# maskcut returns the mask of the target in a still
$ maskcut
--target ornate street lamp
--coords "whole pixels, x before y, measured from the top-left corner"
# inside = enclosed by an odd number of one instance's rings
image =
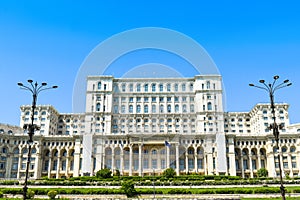
[[[253,84],[249,84],[249,86],[258,88],[267,91],[269,95],[271,104],[271,110],[273,118],[273,124],[271,124],[268,128],[273,130],[273,134],[275,138],[276,143],[276,147],[279,151],[279,129],[283,128],[282,127],[281,125],[277,125],[276,121],[275,108],[274,99],[274,95],[275,91],[288,86],[292,85],[292,83],[288,80],[284,80],[282,83],[274,85],[279,78],[279,76],[277,75],[273,77],[273,83],[266,84],[265,81],[266,80],[259,80],[259,84],[260,83],[263,85],[261,86],[257,86]],[[280,153],[278,152],[279,171],[280,175],[280,188],[282,199],[283,200],[285,200],[285,187],[283,186],[282,171],[280,160]]]
[[[24,130],[27,130],[29,136],[28,145],[28,152],[26,169],[24,186],[23,189],[23,199],[26,200],[28,187],[27,188],[27,183],[29,168],[31,156],[31,146],[33,142],[33,138],[34,132],[35,130],[39,130],[39,127],[35,124],[34,123],[34,116],[36,105],[38,95],[40,92],[45,90],[57,88],[58,86],[45,87],[47,86],[47,83],[43,82],[40,86],[37,82],[33,83],[33,80],[28,80],[29,86],[22,85],[24,84],[22,83],[18,83],[18,87],[19,85],[21,90],[22,89],[30,91],[32,94],[33,99],[32,104],[31,119],[31,123],[29,124],[25,124],[23,127]]]

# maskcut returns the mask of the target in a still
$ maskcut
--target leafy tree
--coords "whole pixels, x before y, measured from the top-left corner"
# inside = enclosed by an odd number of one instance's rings
[[[96,177],[98,178],[102,177],[100,178],[111,178],[112,177],[112,173],[110,169],[106,168],[100,170],[96,173]]]
[[[165,170],[164,171],[162,175],[166,178],[173,178],[176,174],[175,170],[173,168],[169,168]]]
[[[267,177],[268,175],[268,170],[264,168],[260,168],[257,172],[258,177]]]
[[[115,175],[119,177],[121,175],[119,170],[117,169],[116,168]]]
[[[122,185],[121,190],[125,193],[127,197],[134,197],[137,193],[137,192],[134,187],[134,183],[133,182],[129,180],[130,181],[126,181],[122,183]]]
[[[51,190],[47,193],[48,197],[52,200],[55,199],[55,198],[58,193],[56,190]]]
[[[33,190],[28,190],[27,192],[26,199],[34,199],[35,193]]]

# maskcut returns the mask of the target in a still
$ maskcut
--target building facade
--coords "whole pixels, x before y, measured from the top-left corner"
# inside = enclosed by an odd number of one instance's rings
[[[109,168],[114,172],[119,171],[123,175],[136,175],[143,176],[154,172],[159,174],[169,167],[174,168],[177,174],[195,173],[209,175],[236,175],[244,177],[254,177],[260,168],[267,168],[270,178],[279,176],[279,163],[277,159],[278,152],[281,156],[281,163],[285,175],[292,177],[300,175],[300,124],[289,124],[288,109],[289,105],[285,103],[276,104],[276,119],[278,124],[282,124],[284,128],[280,132],[280,148],[276,150],[274,137],[268,128],[272,121],[272,116],[270,104],[258,104],[248,112],[223,112],[223,93],[221,75],[199,75],[192,78],[115,78],[111,76],[91,76],[87,78],[86,103],[86,109],[84,113],[60,113],[50,105],[44,105],[38,106],[35,113],[31,113],[31,106],[21,106],[20,127],[5,125],[0,125],[0,149],[1,153],[0,168],[0,178],[24,178],[27,158],[27,146],[28,135],[20,128],[29,123],[31,115],[34,114],[34,122],[41,128],[35,133],[29,172],[29,177],[35,179],[46,176],[53,178],[74,177],[84,175],[93,175],[100,169]]]

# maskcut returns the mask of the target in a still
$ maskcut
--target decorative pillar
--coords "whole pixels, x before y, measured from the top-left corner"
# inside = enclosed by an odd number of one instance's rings
[[[249,169],[250,169],[250,177],[253,178],[253,166],[252,166],[252,156],[251,153],[249,154]],[[251,152],[251,151],[250,151]]]
[[[23,154],[19,153],[18,158],[18,168],[17,175],[17,179],[20,179],[21,176],[20,175],[21,166],[22,162],[22,155]]]
[[[133,152],[132,145],[129,146],[130,151],[129,160],[129,176],[132,176],[132,166]]]
[[[66,158],[66,166],[65,175],[68,179],[69,177],[69,159],[70,161],[69,157],[69,153]]]
[[[48,178],[51,178],[51,171],[52,161],[52,151],[50,155],[51,155],[49,158],[48,169]]]
[[[5,177],[8,178],[12,178],[10,177],[11,175],[12,161],[13,154],[7,154],[7,158],[6,165],[5,167],[6,171]]]
[[[241,168],[242,174],[242,178],[245,178],[245,173],[244,164],[243,160],[244,160],[243,156],[241,156]]]
[[[123,175],[124,167],[124,158],[123,147],[121,147],[120,158],[120,174]]]
[[[188,153],[186,150],[185,155],[185,167],[186,175],[189,171],[188,160]]]
[[[143,154],[142,149],[142,144],[139,144],[139,176],[142,176],[142,170],[143,172],[142,165],[142,152]]]
[[[197,155],[198,157],[197,152],[197,147],[195,147],[194,150],[194,169],[197,174],[198,170],[198,164]]]
[[[170,168],[170,147],[166,146],[166,168]]]
[[[292,166],[291,155],[290,154],[287,156],[288,160],[289,172],[289,176],[292,177],[293,177],[293,170]],[[284,168],[283,169],[284,171]]]
[[[180,145],[176,144],[176,174],[177,176],[180,175],[179,162],[179,146]]]
[[[258,163],[257,161],[258,165],[257,167],[259,168],[257,168],[258,170],[261,169],[261,157],[259,153],[257,157]]]
[[[57,159],[57,167],[56,174],[56,178],[59,178],[60,166],[61,158],[60,153]]]

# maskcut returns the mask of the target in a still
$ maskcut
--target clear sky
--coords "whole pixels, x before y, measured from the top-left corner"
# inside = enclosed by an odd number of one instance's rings
[[[73,85],[78,71],[85,58],[97,45],[113,35],[131,29],[145,27],[159,27],[171,29],[182,33],[192,38],[204,47],[216,64],[223,78],[226,92],[226,111],[250,111],[256,103],[269,101],[267,93],[261,90],[251,88],[247,85],[252,82],[257,84],[259,79],[272,80],[273,75],[279,75],[282,81],[287,78],[293,83],[291,87],[278,91],[275,96],[276,102],[286,102],[290,104],[290,119],[292,123],[300,122],[300,105],[299,100],[300,76],[300,3],[296,1],[203,1],[199,0],[183,1],[163,1],[159,0],[143,1],[78,1],[74,0],[64,1],[37,1],[1,0],[0,5],[0,89],[1,93],[0,116],[0,123],[19,125],[19,106],[25,104],[31,104],[30,93],[20,90],[16,82],[24,82],[28,79],[33,79],[39,82],[45,81],[49,84],[59,85],[58,89],[41,93],[38,100],[38,104],[52,104],[60,113],[67,113],[72,112],[72,99]]]

